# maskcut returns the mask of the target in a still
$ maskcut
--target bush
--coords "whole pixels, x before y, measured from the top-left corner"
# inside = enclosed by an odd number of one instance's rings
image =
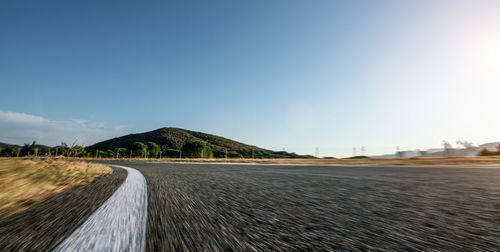
[[[147,152],[148,157],[158,157],[158,156],[160,152],[160,146],[153,142],[147,142],[146,144]]]
[[[129,157],[129,153],[126,148],[117,148],[114,150],[116,155],[120,158],[120,157],[124,158],[122,157]]]
[[[68,152],[69,154],[69,147],[68,147],[64,145],[59,145],[61,146],[57,146],[52,149],[52,153],[54,153],[54,155],[59,156],[57,155],[66,156]]]
[[[31,145],[27,144],[24,144],[24,145],[21,149],[19,153],[19,156],[24,156],[35,155],[37,151],[35,147],[36,142],[34,140],[33,143]]]
[[[182,153],[182,157],[187,158],[213,158],[213,154],[211,149],[204,141],[198,140],[194,140],[196,141],[191,141],[186,143],[181,149]]]
[[[498,155],[498,152],[489,151],[487,148],[482,149],[479,153],[479,156],[489,156]]]
[[[17,156],[20,150],[20,148],[16,146],[8,146],[0,151],[0,156],[4,156],[11,157]]]
[[[180,151],[176,149],[170,149],[169,148],[165,149],[162,153],[162,156],[165,157],[178,158],[180,155]]]
[[[85,155],[86,151],[83,147],[78,145],[75,145],[71,147],[66,151],[67,156],[70,157],[81,157]]]
[[[235,151],[230,151],[227,153],[227,157],[230,158],[243,158],[243,155]]]
[[[129,145],[129,150],[132,151],[133,156],[136,157],[144,157],[145,151],[146,153],[146,148],[147,148],[145,144],[141,142],[134,142],[130,147]]]
[[[100,158],[106,158],[108,156],[108,152],[101,150],[97,150],[97,157]]]
[[[52,151],[50,147],[45,147],[44,149],[43,147],[40,153],[40,155],[52,156],[50,155],[52,155]]]

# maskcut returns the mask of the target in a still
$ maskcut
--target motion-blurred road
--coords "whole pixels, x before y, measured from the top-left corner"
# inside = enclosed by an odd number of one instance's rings
[[[148,214],[146,240],[148,251],[176,251],[180,250],[203,251],[232,250],[267,251],[385,250],[438,250],[459,251],[500,250],[500,168],[428,168],[406,167],[337,167],[299,166],[135,163],[119,163],[137,169],[146,177],[148,192]]]

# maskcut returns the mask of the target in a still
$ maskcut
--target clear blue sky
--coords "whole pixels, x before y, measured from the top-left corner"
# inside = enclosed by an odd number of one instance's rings
[[[314,154],[314,148],[319,147],[321,156],[349,156],[353,147],[365,146],[369,154],[393,153],[396,146],[407,149],[438,147],[442,139],[452,141],[464,139],[478,143],[499,140],[497,111],[500,92],[500,1],[283,1],[0,1],[0,141],[20,144],[34,138],[41,143],[54,144],[77,137],[86,145],[113,136],[171,126],[206,132],[271,149],[293,151],[303,154]]]

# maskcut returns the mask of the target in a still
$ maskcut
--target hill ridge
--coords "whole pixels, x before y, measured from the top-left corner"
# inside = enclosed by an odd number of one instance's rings
[[[215,157],[223,157],[226,155],[226,151],[233,155],[237,155],[243,157],[252,157],[273,158],[302,157],[309,157],[307,156],[302,156],[292,153],[282,152],[278,152],[243,143],[212,134],[173,127],[163,127],[158,129],[141,133],[133,133],[99,142],[85,148],[89,152],[93,152],[97,150],[107,150],[119,148],[126,148],[135,142],[153,142],[165,148],[175,149],[179,150],[184,144],[190,141],[197,140],[205,141],[212,150]]]

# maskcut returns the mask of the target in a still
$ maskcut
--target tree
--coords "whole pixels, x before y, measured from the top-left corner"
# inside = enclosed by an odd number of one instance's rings
[[[77,157],[84,156],[84,155],[86,152],[85,148],[82,146],[76,144],[78,140],[77,138],[71,145],[72,146],[68,146],[65,142],[63,142],[60,144],[66,148],[66,155],[69,157]]]
[[[495,153],[490,151],[486,148],[482,149],[479,153],[479,156],[490,156]]]
[[[46,147],[42,148],[42,149],[40,154],[43,155],[50,156],[52,153],[52,151],[50,147]]]
[[[0,151],[0,156],[6,156],[13,157],[17,156],[20,151],[20,148],[16,146],[8,146]]]
[[[116,148],[115,150],[116,156],[117,158],[122,157],[128,157],[128,153],[126,148]]]
[[[160,148],[156,143],[152,142],[147,142],[146,144],[148,156],[151,157],[156,157],[158,156],[160,152]]]
[[[461,145],[465,148],[467,149],[473,147],[473,143],[465,140],[461,141],[463,140],[456,141],[456,143],[460,145]]]
[[[442,141],[442,145],[444,148],[444,152],[445,156],[450,156],[452,150],[452,146],[448,141],[444,140]]]
[[[448,141],[444,140],[443,139],[442,143],[441,143],[445,150],[447,149],[451,149],[452,147],[452,146]]]
[[[146,146],[144,143],[140,142],[134,142],[130,147],[129,145],[129,150],[132,151],[133,156],[136,157],[144,157],[144,155],[146,150]]]
[[[66,143],[67,142],[61,142],[61,145],[56,147],[55,153],[58,155],[65,156],[70,156],[69,149],[70,151],[70,149]]]
[[[243,155],[235,151],[230,151],[228,152],[227,153],[227,157],[232,158],[243,158]]]
[[[34,140],[31,145],[27,144],[24,144],[24,145],[21,149],[19,153],[19,156],[22,156],[35,155],[36,153],[35,145],[36,143]]]
[[[86,151],[82,146],[78,145],[73,145],[73,146],[67,149],[66,152],[66,153],[68,157],[78,157],[83,156],[86,152]]]
[[[194,140],[196,141],[191,141],[186,143],[181,149],[182,153],[182,156],[188,158],[213,158],[213,154],[211,149],[204,141],[198,140]]]
[[[176,149],[165,148],[162,152],[162,156],[165,157],[178,158],[180,153],[180,151]]]
[[[113,150],[109,149],[106,151],[106,156],[107,158],[111,158],[115,157],[115,152]]]
[[[97,157],[100,158],[107,157],[107,152],[106,152],[102,150],[97,150]]]

